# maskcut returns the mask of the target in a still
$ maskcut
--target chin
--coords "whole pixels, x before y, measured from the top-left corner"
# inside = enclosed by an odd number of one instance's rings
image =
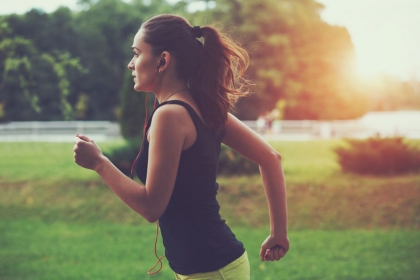
[[[140,86],[136,84],[135,83],[134,87],[133,87],[136,92],[141,92],[145,90],[142,90],[141,86]]]

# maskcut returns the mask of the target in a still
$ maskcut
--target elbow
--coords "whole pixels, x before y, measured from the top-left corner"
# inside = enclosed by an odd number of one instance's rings
[[[166,204],[165,207],[162,203],[158,203],[162,201],[144,201],[146,202],[142,203],[142,207],[138,208],[137,211],[142,217],[150,223],[152,223],[157,222],[164,213],[166,208]]]
[[[148,213],[143,213],[142,215],[149,223],[153,223],[157,221],[160,217],[162,215],[158,213],[146,212]]]
[[[263,161],[259,164],[260,168],[263,168],[275,165],[281,164],[282,157],[281,156],[278,152],[273,149],[269,153],[268,152],[264,158],[264,161]]]
[[[276,151],[274,150],[270,153],[272,153],[272,157],[273,157],[275,161],[281,161],[282,159],[281,155]]]
[[[153,223],[157,221],[159,219],[157,217],[149,216],[144,216],[144,217],[149,223]]]

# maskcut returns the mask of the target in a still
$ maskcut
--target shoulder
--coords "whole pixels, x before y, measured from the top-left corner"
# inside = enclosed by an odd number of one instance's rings
[[[162,106],[157,108],[155,112],[154,117],[161,119],[180,119],[185,118],[189,114],[187,110],[184,106],[177,104],[166,104]]]
[[[192,138],[195,131],[194,124],[187,110],[183,106],[175,104],[165,104],[164,106],[158,107],[154,113],[147,137],[149,142],[168,148],[173,146],[185,148],[186,140]]]
[[[155,126],[163,127],[171,129],[180,129],[185,126],[186,123],[188,123],[188,119],[190,119],[188,111],[181,105],[175,104],[166,104],[157,108],[154,114],[152,123],[151,124],[152,127]]]

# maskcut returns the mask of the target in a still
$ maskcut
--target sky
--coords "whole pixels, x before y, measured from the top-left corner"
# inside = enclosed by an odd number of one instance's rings
[[[357,69],[361,76],[368,77],[373,76],[379,73],[384,73],[408,80],[415,76],[420,80],[420,0],[317,0],[326,6],[321,15],[324,20],[331,24],[343,26],[347,28],[351,36],[356,51]],[[23,13],[35,7],[40,8],[47,12],[51,12],[57,9],[60,5],[67,6],[73,10],[77,9],[77,0],[0,0],[0,14]]]
[[[359,71],[361,75],[370,76],[382,72],[405,79],[409,79],[415,76],[420,80],[420,0],[317,0],[325,5],[325,9],[322,15],[323,19],[331,24],[345,26],[348,30],[351,36],[355,49]]]

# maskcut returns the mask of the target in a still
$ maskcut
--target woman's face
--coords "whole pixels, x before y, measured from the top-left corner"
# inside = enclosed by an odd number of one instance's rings
[[[159,58],[158,60],[158,56],[154,56],[152,53],[152,49],[150,45],[144,42],[143,38],[144,36],[144,30],[141,28],[134,37],[134,41],[132,46],[132,50],[134,54],[133,58],[128,65],[128,69],[132,70],[132,74],[134,77],[134,83],[135,81],[134,89],[139,92],[142,91],[152,91],[153,81],[156,74]]]

